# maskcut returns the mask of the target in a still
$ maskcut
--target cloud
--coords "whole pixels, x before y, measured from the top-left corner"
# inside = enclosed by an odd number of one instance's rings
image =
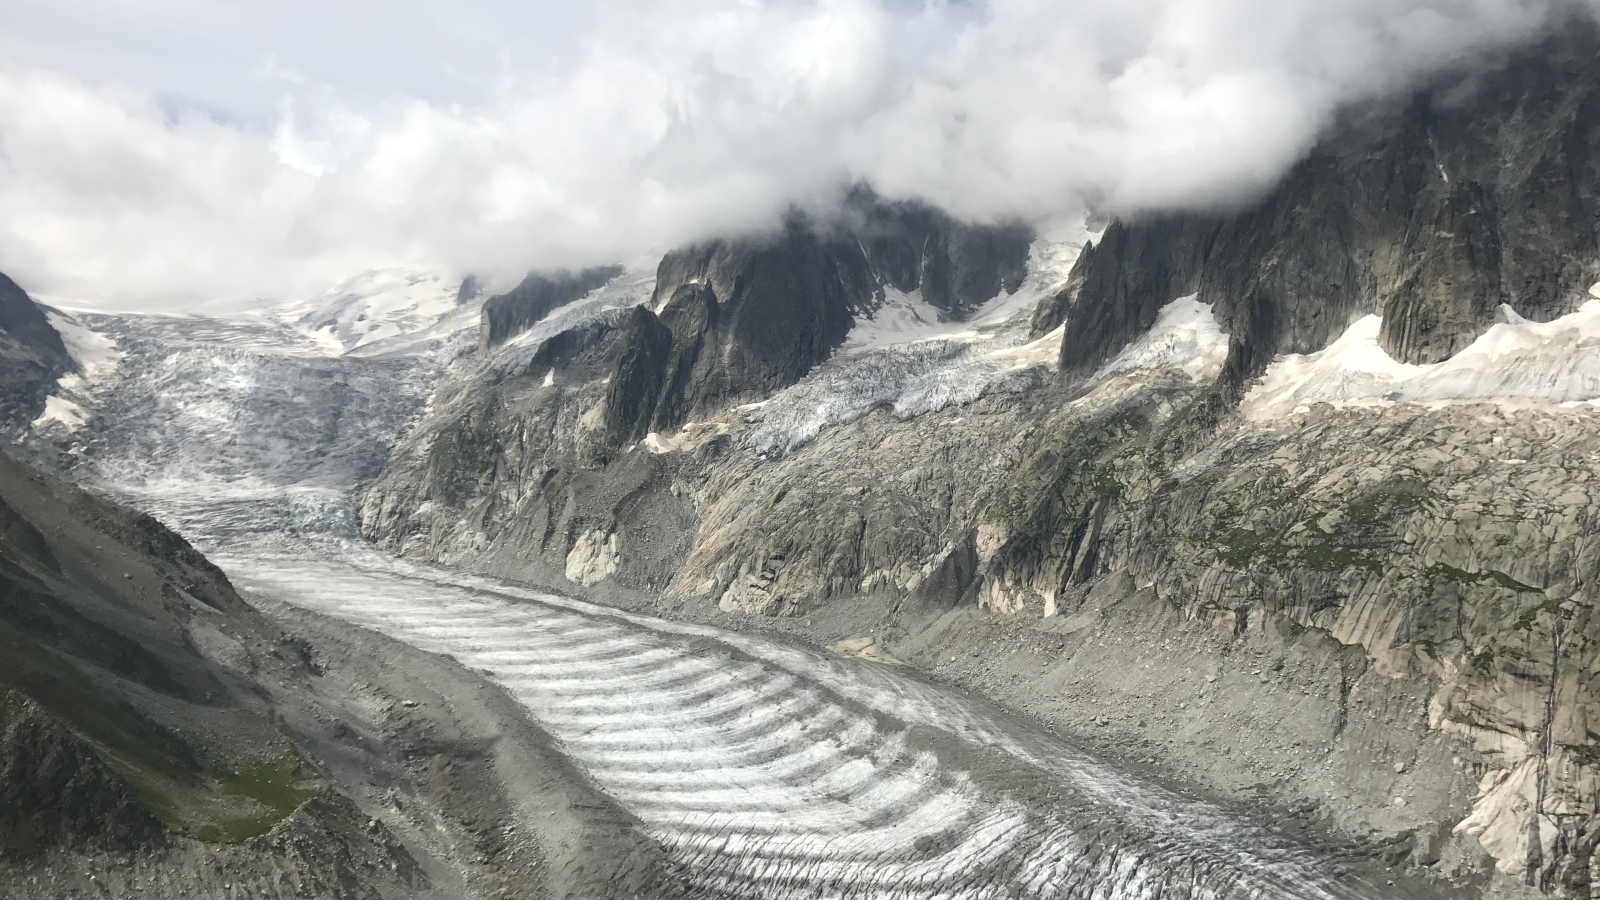
[[[63,12],[6,12],[10,63],[0,68],[0,267],[35,290],[113,306],[176,307],[216,298],[242,304],[307,294],[367,267],[420,265],[507,282],[532,267],[604,264],[709,235],[770,226],[790,203],[825,207],[844,185],[864,179],[890,195],[923,197],[966,217],[1069,221],[1089,206],[1114,212],[1235,202],[1267,188],[1312,144],[1340,104],[1400,90],[1442,66],[1529,38],[1580,7],[1562,0],[991,0],[987,5],[899,0],[608,0],[568,14],[571,4],[478,4],[446,19],[424,3],[237,4],[210,0],[137,0],[92,33],[61,27]]]

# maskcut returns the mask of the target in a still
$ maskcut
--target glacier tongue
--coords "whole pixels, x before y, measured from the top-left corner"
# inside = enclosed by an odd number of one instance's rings
[[[1066,742],[968,699],[890,669],[713,628],[668,622],[378,556],[370,551],[318,541],[306,548],[226,554],[218,558],[243,589],[358,623],[478,669],[505,687],[610,796],[636,817],[707,897],[731,898],[1091,898],[1145,900],[1178,896],[1214,900],[1349,900],[1410,895],[1323,862],[1281,834],[1114,770]]]

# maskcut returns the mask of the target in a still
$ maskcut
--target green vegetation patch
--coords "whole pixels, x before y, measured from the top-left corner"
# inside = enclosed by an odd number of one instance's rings
[[[259,762],[243,770],[223,777],[220,781],[221,792],[230,797],[254,802],[263,809],[258,815],[241,817],[196,829],[196,836],[204,840],[226,842],[238,842],[267,832],[275,825],[295,812],[303,803],[317,795],[319,788],[315,783],[299,777],[300,760],[293,752],[287,750],[276,756]]]
[[[1490,584],[1519,593],[1530,593],[1543,594],[1545,590],[1519,581],[1504,573],[1486,569],[1474,574],[1444,563],[1436,563],[1425,570],[1424,574],[1433,578],[1440,578],[1466,584]]]
[[[210,842],[237,843],[265,833],[318,793],[319,785],[296,774],[301,762],[289,749],[205,784],[191,783],[103,747],[96,747],[102,758],[127,781],[142,804],[171,829]]]
[[[1428,483],[1419,477],[1400,475],[1388,478],[1361,492],[1347,507],[1347,515],[1351,523],[1362,526],[1391,526],[1397,522],[1427,508],[1439,499]]]

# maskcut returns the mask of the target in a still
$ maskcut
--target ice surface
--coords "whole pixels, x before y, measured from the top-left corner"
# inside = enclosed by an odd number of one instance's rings
[[[381,556],[368,549],[319,540],[307,546],[237,548],[216,557],[242,589],[342,618],[434,652],[445,653],[502,685],[602,789],[628,811],[707,896],[782,898],[818,897],[985,898],[1076,896],[1149,900],[1162,897],[1323,899],[1390,896],[1388,891],[1322,862],[1279,833],[1124,773],[1063,740],[974,701],[900,672],[750,635],[658,619]],[[1014,795],[991,789],[1020,775],[1034,788]],[[984,749],[981,754],[937,752],[954,746]]]
[[[423,331],[457,310],[461,283],[440,273],[414,269],[387,269],[369,271],[345,280],[297,307],[290,307],[283,311],[291,314],[303,310],[294,323],[312,336],[326,341],[339,354],[378,342]]]
[[[1257,419],[1280,417],[1316,402],[1367,404],[1399,401],[1418,402],[1496,401],[1559,404],[1587,403],[1600,399],[1600,299],[1589,301],[1573,313],[1542,324],[1524,320],[1508,307],[1501,307],[1502,320],[1452,358],[1436,364],[1414,365],[1394,361],[1378,344],[1382,318],[1368,315],[1354,323],[1337,341],[1318,353],[1286,356],[1272,363],[1259,384],[1245,397],[1241,410]]]
[[[251,520],[275,531],[352,533],[351,494],[358,483],[376,475],[408,421],[420,408],[437,363],[426,356],[374,359],[328,355],[297,330],[275,322],[174,316],[79,316],[79,324],[115,338],[124,362],[76,401],[95,423],[79,433],[88,472],[121,497],[158,513],[166,521],[185,520],[192,509],[210,509],[226,529]]]

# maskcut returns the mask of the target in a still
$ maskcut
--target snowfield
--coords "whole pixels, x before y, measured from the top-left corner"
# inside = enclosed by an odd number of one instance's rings
[[[58,379],[55,392],[47,398],[44,412],[29,425],[33,429],[43,429],[53,422],[71,431],[81,427],[89,417],[84,404],[91,402],[87,396],[117,369],[124,355],[112,339],[90,328],[71,315],[54,309],[46,308],[47,318],[60,336],[78,371],[69,373]]]
[[[401,336],[425,331],[462,306],[464,284],[458,279],[450,279],[440,273],[409,269],[391,269],[366,272],[343,281],[298,307],[287,308],[280,313],[286,317],[296,315],[293,323],[310,335],[326,342],[335,355]]]
[[[1094,380],[1100,380],[1122,372],[1164,368],[1182,369],[1196,383],[1210,382],[1219,375],[1227,357],[1229,337],[1216,320],[1211,306],[1199,302],[1195,294],[1170,302],[1159,311],[1157,321],[1147,333],[1124,349],[1094,375]]]

